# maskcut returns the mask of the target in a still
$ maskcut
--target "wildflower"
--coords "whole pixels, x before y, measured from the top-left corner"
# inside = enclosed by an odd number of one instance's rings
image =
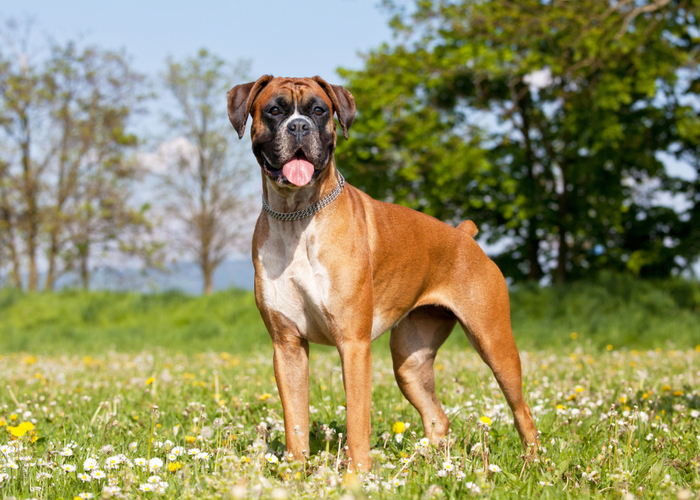
[[[84,471],[90,471],[94,470],[98,467],[98,463],[96,459],[90,457],[85,459],[83,463],[83,467]]]
[[[145,492],[150,492],[155,491],[155,486],[151,484],[146,483],[142,483],[139,487],[139,490]]]
[[[188,435],[184,437],[186,438],[185,439],[186,443],[191,444],[195,442],[196,440],[197,439],[193,436]]]
[[[402,433],[398,433],[397,435],[396,433],[394,437],[396,442],[400,444],[401,443],[403,439],[403,435]]]
[[[401,463],[405,465],[406,464],[410,463],[412,461],[411,458],[407,457],[402,457],[400,460]]]
[[[678,391],[674,391],[673,394],[675,396],[683,396],[684,392],[680,390],[676,390]]]
[[[483,416],[479,419],[481,423],[489,427],[493,424],[492,423],[491,419],[487,416]]]
[[[393,425],[392,429],[394,434],[401,434],[405,431],[406,427],[405,423],[403,422],[395,422]]]
[[[540,486],[550,486],[554,485],[552,483],[548,481],[543,481],[541,480],[538,482]]]
[[[502,470],[498,465],[494,464],[490,464],[488,468],[490,472],[496,473],[500,473]]]
[[[121,488],[117,486],[105,486],[102,490],[103,495],[113,495],[117,494],[121,492]]]
[[[271,464],[277,464],[279,460],[278,460],[277,456],[271,453],[267,453],[265,456],[266,461]]]
[[[481,490],[479,486],[472,482],[466,482],[465,485],[466,489],[473,493],[477,493],[477,494],[481,492]]]
[[[159,476],[155,475],[151,476],[147,479],[147,482],[151,484],[155,484],[161,482],[161,478]]]
[[[34,425],[30,422],[23,422],[16,426],[8,426],[7,429],[14,437],[22,437],[28,432],[34,429]],[[12,415],[10,420],[14,420],[12,417]],[[16,414],[15,417],[16,419]]]
[[[401,486],[402,486],[406,483],[405,482],[404,480],[400,480],[397,478],[395,478],[390,481],[391,486],[395,488]]]
[[[180,446],[176,446],[171,450],[171,454],[175,455],[176,456],[180,456],[184,454],[185,450],[184,448]]]
[[[671,391],[671,387],[668,385],[663,385],[661,388],[662,391],[666,392]]]
[[[692,418],[696,418],[700,417],[700,411],[696,410],[691,410],[690,415]]]
[[[209,454],[205,452],[200,452],[195,455],[194,454],[194,459],[197,460],[208,460],[209,458]]]
[[[16,462],[12,461],[8,461],[5,465],[9,468],[15,470],[17,470],[19,467]]]
[[[67,447],[64,447],[59,453],[59,455],[65,457],[69,457],[73,455],[73,452],[71,448]]]
[[[155,378],[153,377],[149,377],[146,381],[145,385],[147,386],[154,382],[155,380]]]
[[[123,460],[122,456],[118,455],[114,456],[112,456],[108,458],[105,462],[106,467],[109,469],[115,469],[119,467],[119,466],[123,461]]]
[[[93,479],[92,478],[89,474],[85,473],[79,473],[78,475],[77,473],[78,480],[79,479],[83,482],[89,482]]]
[[[443,469],[448,472],[450,472],[454,470],[454,465],[450,462],[445,462],[443,465]]]
[[[106,473],[101,470],[95,470],[91,472],[91,476],[95,479],[103,479],[106,477]]]
[[[163,460],[159,458],[155,457],[151,459],[150,459],[148,463],[148,470],[151,471],[155,471],[163,467]]]
[[[143,467],[144,466],[146,466],[147,462],[145,458],[136,458],[134,461],[135,465]]]
[[[131,451],[135,451],[138,446],[138,443],[136,442],[131,442],[129,445],[130,452]]]
[[[64,471],[70,473],[70,472],[74,472],[76,470],[76,466],[72,464],[65,464],[60,467],[64,470]]]
[[[419,441],[420,447],[424,448],[429,446],[430,442],[428,438],[423,438]]]
[[[436,473],[438,477],[445,477],[447,475],[447,471],[443,470],[440,470]]]
[[[173,462],[169,463],[167,467],[170,472],[175,472],[181,468],[183,466],[182,465],[179,461],[177,462]]]
[[[265,401],[271,397],[272,395],[269,393],[263,393],[256,397],[261,401]]]
[[[651,441],[654,437],[652,433],[649,433],[646,437],[645,439],[648,441]]]
[[[94,495],[91,493],[85,492],[81,492],[83,493],[78,494],[77,498],[84,499],[90,499],[94,498]]]

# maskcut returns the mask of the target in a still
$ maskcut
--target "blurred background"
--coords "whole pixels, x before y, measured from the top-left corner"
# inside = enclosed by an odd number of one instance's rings
[[[377,198],[412,207],[454,225],[471,218],[479,228],[478,242],[500,266],[511,287],[514,331],[521,347],[547,347],[582,339],[598,348],[674,346],[690,348],[700,343],[700,264],[700,186],[698,156],[700,145],[700,3],[684,0],[391,1],[355,0],[236,2],[56,2],[26,0],[0,9],[0,348],[49,352],[70,346],[84,350],[137,350],[153,345],[196,350],[245,348],[266,335],[252,298],[251,236],[260,207],[260,177],[246,136],[239,142],[226,115],[226,90],[267,73],[279,76],[321,76],[352,91],[359,110],[348,141],[338,138],[337,163],[349,182]]]

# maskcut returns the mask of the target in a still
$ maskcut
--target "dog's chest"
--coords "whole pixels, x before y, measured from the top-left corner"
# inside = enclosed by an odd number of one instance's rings
[[[332,342],[325,315],[328,308],[330,288],[330,281],[328,271],[319,260],[319,244],[314,235],[315,223],[312,219],[305,228],[297,223],[286,223],[271,234],[259,250],[259,257],[262,271],[261,277],[265,307],[281,314],[297,328],[300,335],[312,342],[327,344]]]

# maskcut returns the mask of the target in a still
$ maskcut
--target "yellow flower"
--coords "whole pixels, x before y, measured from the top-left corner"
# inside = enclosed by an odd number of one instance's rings
[[[174,472],[178,470],[182,467],[182,464],[179,462],[172,462],[168,464],[168,469],[170,472]]]
[[[570,334],[572,340],[574,340],[578,338],[578,333],[576,332],[572,332],[571,335]]]
[[[576,399],[577,395],[576,393],[572,393],[567,397],[567,401],[571,401]]]
[[[678,391],[674,391],[673,394],[675,396],[683,396],[683,391],[677,390]]]
[[[619,398],[620,402],[620,403],[625,404],[627,401],[627,396],[624,396],[624,395]]]
[[[149,377],[146,381],[145,385],[149,385],[155,381],[155,378],[153,377]]]
[[[584,389],[582,386],[578,385],[575,389],[576,393],[581,393],[585,390]]]
[[[649,396],[649,394],[645,392],[645,393],[642,394],[642,398],[645,399],[647,399]]]
[[[29,356],[25,358],[23,360],[25,364],[29,365],[33,364],[37,362],[37,359],[33,356]]]
[[[0,418],[0,427],[6,426],[7,424],[7,422],[2,418]]]
[[[191,444],[195,442],[196,440],[197,439],[193,436],[188,435],[184,437],[186,438],[185,439],[186,443]]]
[[[613,350],[613,346],[610,344],[608,344],[606,348],[608,351],[612,351]]]
[[[403,422],[395,422],[393,425],[392,429],[395,434],[403,433],[405,430],[405,423]]]
[[[560,404],[558,404],[557,406],[556,404],[556,409],[559,410],[563,410],[565,408],[564,405]]]
[[[8,426],[7,429],[13,436],[18,437],[22,437],[28,432],[34,429],[34,425],[30,422],[23,422],[16,426]]]
[[[662,391],[670,391],[671,389],[672,388],[668,385],[663,385],[661,388]]]
[[[698,345],[697,346],[696,344],[695,351],[700,351],[700,344]]]
[[[17,420],[17,414],[14,413],[10,415],[10,420],[13,421]]]
[[[256,397],[261,401],[264,401],[270,398],[272,395],[268,393],[263,393]]]
[[[481,422],[489,426],[493,425],[492,424],[492,422],[490,418],[486,416],[482,416],[480,419]]]

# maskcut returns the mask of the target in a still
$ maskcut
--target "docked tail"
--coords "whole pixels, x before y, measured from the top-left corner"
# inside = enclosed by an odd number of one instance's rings
[[[465,220],[457,226],[457,229],[461,230],[468,234],[469,236],[474,237],[478,233],[478,229],[476,225],[473,221],[469,220]]]

